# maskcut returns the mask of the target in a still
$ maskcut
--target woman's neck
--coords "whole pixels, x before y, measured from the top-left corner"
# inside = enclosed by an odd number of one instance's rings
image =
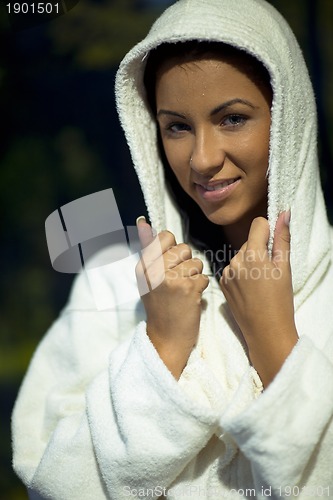
[[[261,206],[257,206],[254,210],[250,212],[244,217],[240,220],[234,223],[229,225],[223,226],[223,231],[226,242],[229,244],[233,251],[237,252],[248,239],[250,228],[253,220],[257,217],[262,217],[267,218],[267,204],[265,199]]]
[[[232,250],[232,251],[237,252],[247,240],[252,220],[250,221],[243,221],[236,224],[229,225],[223,227],[223,231],[225,238],[225,240]]]

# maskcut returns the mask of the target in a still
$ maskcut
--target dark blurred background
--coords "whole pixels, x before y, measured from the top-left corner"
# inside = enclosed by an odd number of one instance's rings
[[[152,22],[173,0],[79,0],[62,16],[34,25],[34,18],[21,21],[8,17],[5,0],[0,6],[0,195],[1,251],[0,297],[0,500],[27,499],[26,491],[11,469],[10,417],[20,383],[36,345],[66,302],[73,276],[56,273],[51,266],[45,239],[44,223],[48,215],[62,205],[83,196],[109,187],[113,187],[124,225],[133,225],[137,216],[146,213],[141,192],[131,166],[129,154],[117,120],[113,94],[115,72],[120,61],[127,51],[145,35]],[[333,144],[331,140],[333,129],[333,0],[270,0],[290,23],[303,49],[315,88],[319,113],[319,144],[323,184],[330,215],[333,221]]]

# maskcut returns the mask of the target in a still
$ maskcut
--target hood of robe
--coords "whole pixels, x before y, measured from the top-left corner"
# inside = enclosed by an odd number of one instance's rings
[[[183,241],[181,217],[165,185],[164,170],[157,143],[157,126],[148,106],[143,80],[145,65],[149,51],[163,43],[173,43],[193,40],[220,41],[246,51],[262,62],[270,74],[273,93],[269,164],[268,169],[268,218],[270,225],[270,248],[273,240],[275,225],[279,212],[291,208],[291,260],[296,309],[303,302],[316,286],[329,266],[331,255],[330,233],[320,181],[317,154],[317,121],[314,94],[302,54],[294,35],[284,19],[272,6],[263,0],[180,0],[167,9],[156,21],[145,39],[136,45],[124,58],[119,68],[116,79],[116,99],[119,116],[131,153],[133,163],[140,182],[152,226],[157,231],[168,229],[175,233],[178,242]]]

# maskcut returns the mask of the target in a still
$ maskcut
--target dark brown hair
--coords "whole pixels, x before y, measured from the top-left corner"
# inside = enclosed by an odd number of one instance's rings
[[[220,42],[215,42],[194,40],[190,41],[174,43],[165,43],[152,50],[149,55],[146,65],[144,76],[144,85],[146,90],[148,103],[154,115],[156,114],[156,104],[155,95],[156,79],[157,73],[163,63],[171,59],[175,59],[185,63],[197,60],[208,55],[214,55],[224,60],[235,67],[240,71],[246,74],[253,82],[264,90],[271,97],[272,92],[270,82],[270,76],[266,68],[261,62],[251,55],[243,50],[238,49],[230,45]]]

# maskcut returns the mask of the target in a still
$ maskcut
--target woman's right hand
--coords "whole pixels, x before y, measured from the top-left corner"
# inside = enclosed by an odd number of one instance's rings
[[[192,257],[191,248],[185,244],[177,244],[174,235],[168,231],[162,231],[154,239],[151,228],[144,218],[139,218],[137,224],[139,236],[142,247],[142,256],[136,267],[136,273],[139,291],[143,290],[142,284],[149,286],[149,292],[141,294],[147,317],[147,333],[164,363],[175,377],[179,378],[187,362],[189,356],[197,340],[200,322],[202,293],[210,283],[208,277],[202,273],[203,265],[200,259]]]

